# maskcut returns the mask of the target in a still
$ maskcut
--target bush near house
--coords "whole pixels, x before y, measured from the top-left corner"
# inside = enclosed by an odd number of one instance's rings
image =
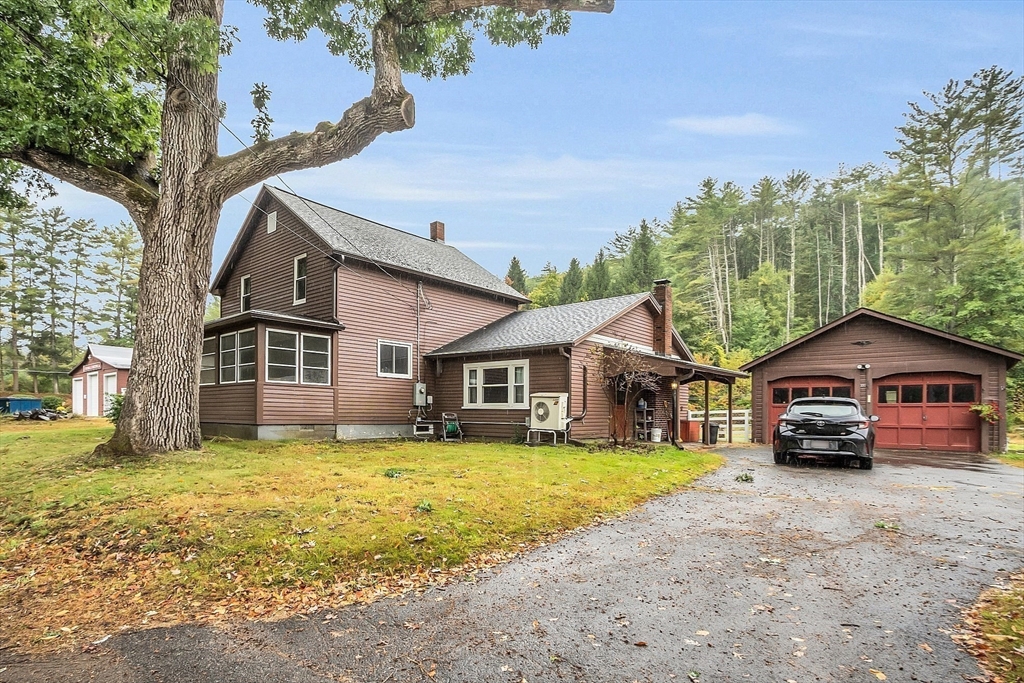
[[[489,566],[566,531],[628,510],[651,497],[673,491],[720,464],[718,456],[682,452],[665,447],[646,452],[485,444],[279,442],[211,441],[202,452],[183,452],[132,462],[96,462],[90,451],[110,436],[111,426],[70,419],[60,424],[5,422],[0,429],[0,616],[8,642],[28,649],[83,645],[122,628],[243,617],[271,618],[326,605],[366,601]]]

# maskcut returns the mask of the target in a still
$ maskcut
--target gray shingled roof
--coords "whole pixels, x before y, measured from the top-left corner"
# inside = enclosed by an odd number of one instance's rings
[[[473,332],[438,348],[426,355],[430,357],[461,355],[503,351],[520,348],[563,345],[571,344],[584,337],[640,301],[650,297],[650,293],[640,293],[577,303],[515,312]]]
[[[335,251],[360,259],[371,259],[385,266],[391,266],[502,295],[521,301],[528,299],[454,247],[374,222],[298,196],[268,185],[265,189],[327,243]]]

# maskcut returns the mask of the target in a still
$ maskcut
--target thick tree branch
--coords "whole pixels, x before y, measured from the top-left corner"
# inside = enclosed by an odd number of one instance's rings
[[[203,174],[202,180],[211,191],[226,199],[277,174],[325,165],[357,155],[381,134],[409,129],[415,124],[414,98],[404,89],[396,39],[400,24],[392,17],[386,14],[373,29],[374,85],[371,95],[351,105],[337,124],[322,122],[311,133],[295,133],[242,150],[232,155],[215,159]]]
[[[89,164],[68,155],[51,151],[30,148],[12,151],[0,151],[0,158],[10,159],[69,183],[87,192],[102,195],[124,206],[140,229],[148,223],[151,213],[156,207],[158,192],[154,183],[140,179],[133,179],[122,173],[103,167]],[[131,175],[137,176],[138,166],[128,168]]]
[[[532,13],[543,10],[579,11],[609,13],[613,11],[615,0],[428,0],[424,18],[428,21],[463,10],[487,7],[504,7],[518,10],[527,13]]]

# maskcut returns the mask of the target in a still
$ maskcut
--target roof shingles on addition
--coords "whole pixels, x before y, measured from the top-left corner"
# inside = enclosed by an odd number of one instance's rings
[[[651,298],[650,293],[640,293],[577,303],[515,312],[429,353],[428,357],[453,356],[505,351],[526,348],[559,346],[575,344],[621,313],[642,301]]]
[[[446,244],[380,224],[298,196],[270,186],[264,186],[265,190],[298,218],[336,252],[407,272],[420,273],[441,280],[497,294],[521,302],[529,301],[524,296],[454,247]]]
[[[345,326],[342,323],[286,314],[272,311],[252,310],[244,312],[237,313],[204,322],[204,330],[208,332],[227,327],[256,321],[312,327],[334,330],[344,330]]]

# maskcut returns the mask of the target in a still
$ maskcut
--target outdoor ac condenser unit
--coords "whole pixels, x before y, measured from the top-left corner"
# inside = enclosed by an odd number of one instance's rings
[[[531,408],[530,429],[565,431],[568,424],[568,393],[549,393],[543,394],[531,394]]]

